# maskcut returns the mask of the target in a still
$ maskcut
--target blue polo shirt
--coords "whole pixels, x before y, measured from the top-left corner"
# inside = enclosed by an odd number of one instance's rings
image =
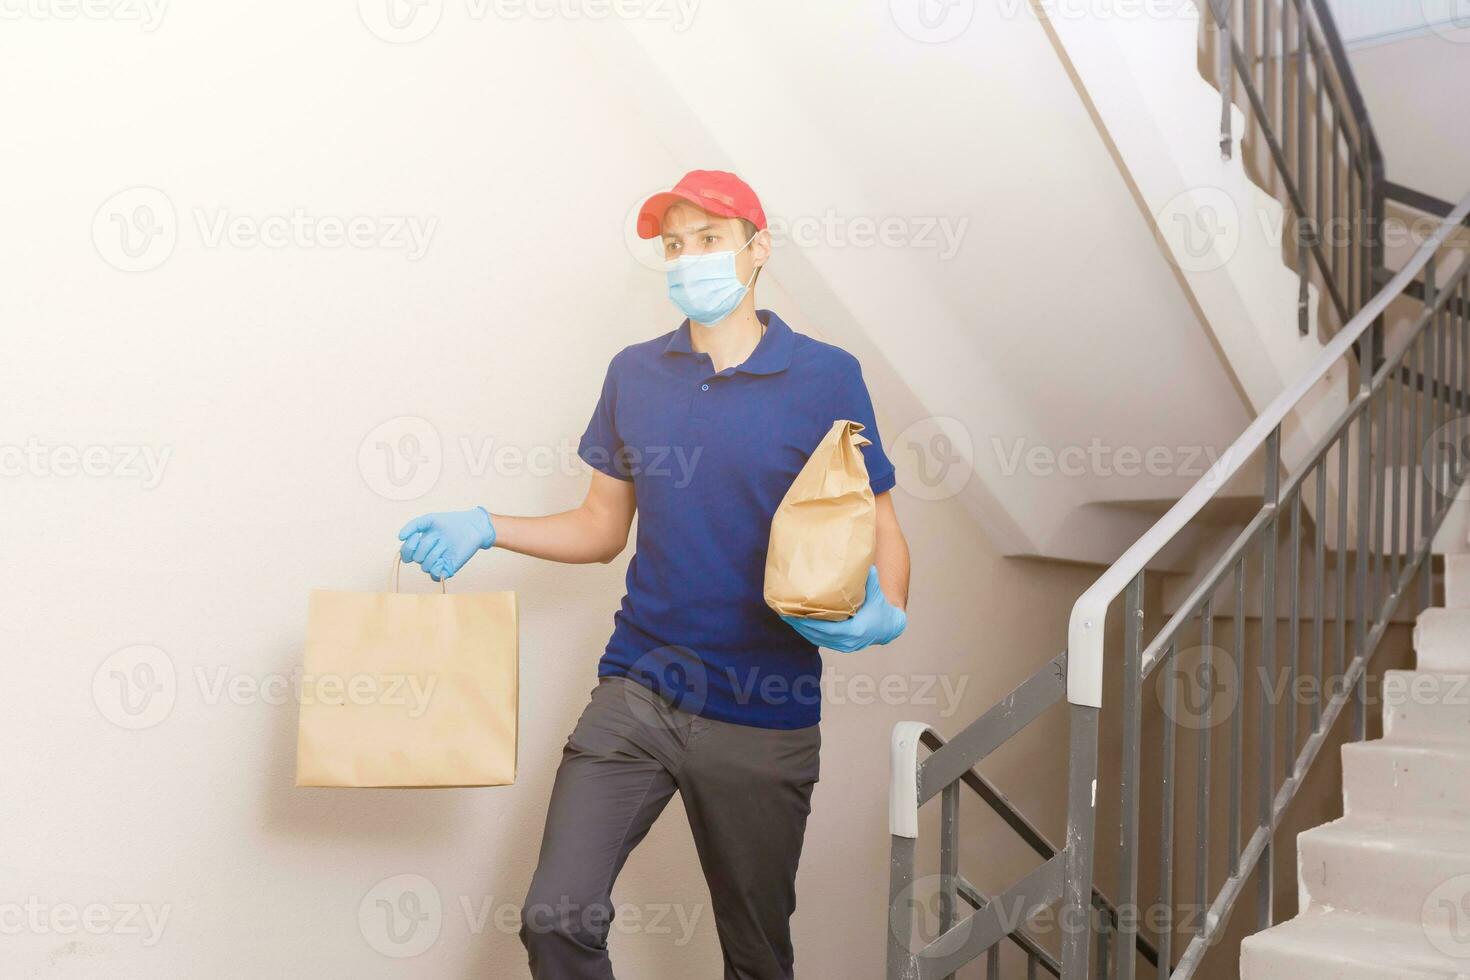
[[[817,649],[767,607],[762,594],[771,519],[789,486],[836,419],[862,422],[872,443],[863,450],[873,493],[884,493],[895,485],[894,468],[882,449],[871,402],[857,359],[842,349],[794,332],[770,310],[757,312],[766,329],[756,348],[742,364],[716,373],[709,355],[692,350],[688,320],[672,333],[624,349],[612,359],[596,409],[579,445],[579,456],[599,471],[634,484],[639,515],[634,553],[627,570],[626,589],[598,675],[626,676],[643,684],[687,711],[722,721],[765,728],[792,729],[815,725],[820,719],[822,663]]]

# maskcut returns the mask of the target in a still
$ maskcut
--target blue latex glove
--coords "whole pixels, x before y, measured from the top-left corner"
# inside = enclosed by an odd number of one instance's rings
[[[430,513],[411,520],[400,530],[398,537],[403,543],[400,553],[403,563],[419,563],[435,582],[452,577],[478,550],[490,548],[495,542],[496,534],[488,513],[482,506],[468,511]]]
[[[873,644],[886,644],[899,636],[907,626],[906,612],[891,605],[881,591],[876,567],[871,567],[866,581],[865,600],[857,612],[848,619],[840,621],[826,621],[803,617],[780,617],[808,640],[818,646],[844,653],[855,652]]]

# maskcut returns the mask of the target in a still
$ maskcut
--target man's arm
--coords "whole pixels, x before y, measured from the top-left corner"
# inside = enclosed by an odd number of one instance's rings
[[[907,543],[900,526],[890,491],[876,496],[876,537],[875,562],[882,591],[889,603],[899,609],[906,610],[908,598],[910,571],[910,558]]]
[[[576,509],[542,517],[491,515],[482,507],[464,511],[425,514],[408,522],[400,532],[402,562],[418,562],[436,582],[451,577],[478,551],[497,546],[530,556],[567,563],[610,562],[624,549],[636,506],[633,484],[596,471],[584,502]]]
[[[626,545],[636,506],[636,498],[632,482],[618,479],[594,469],[591,485],[582,504],[575,509],[547,516],[529,517],[493,514],[491,518],[496,532],[495,546],[514,552],[548,560],[566,563],[610,562],[620,554]]]
[[[909,555],[889,491],[876,496],[876,526],[875,563],[868,571],[863,604],[853,616],[845,620],[831,621],[782,615],[782,619],[815,645],[841,652],[854,652],[875,644],[886,644],[897,638],[906,627],[909,572]]]

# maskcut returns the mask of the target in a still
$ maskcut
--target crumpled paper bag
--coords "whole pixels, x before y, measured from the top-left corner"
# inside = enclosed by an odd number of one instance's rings
[[[792,483],[772,519],[764,582],[764,602],[779,614],[837,622],[853,615],[863,604],[868,570],[873,565],[875,545],[875,502],[861,448],[871,442],[860,434],[865,426],[852,420],[837,420]]]

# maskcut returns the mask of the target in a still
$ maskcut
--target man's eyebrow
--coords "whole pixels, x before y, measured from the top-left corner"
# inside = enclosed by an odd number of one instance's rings
[[[711,224],[708,223],[697,228],[691,229],[687,232],[681,234],[696,234],[711,230],[715,227]],[[677,233],[673,236],[665,236],[668,237],[677,237],[677,235],[682,233]]]

